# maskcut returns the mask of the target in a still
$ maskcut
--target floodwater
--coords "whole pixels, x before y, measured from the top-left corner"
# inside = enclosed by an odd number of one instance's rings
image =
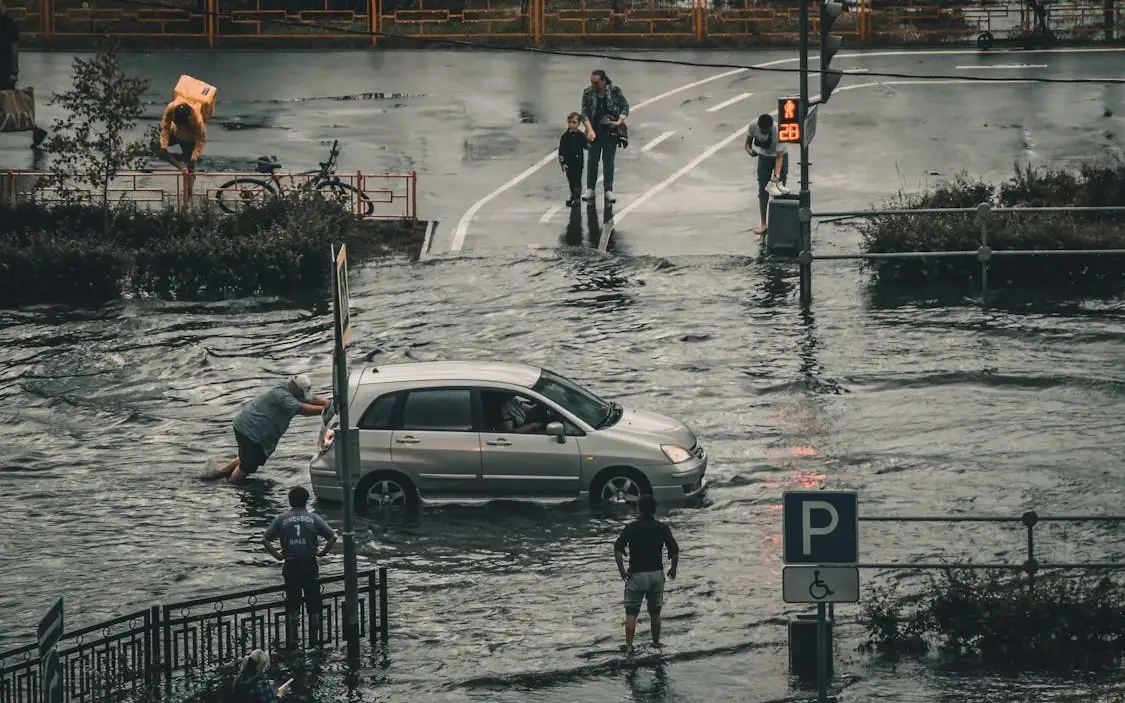
[[[983,309],[961,299],[874,289],[852,263],[817,263],[811,313],[797,306],[796,270],[729,253],[747,222],[702,221],[694,253],[664,254],[661,247],[684,249],[683,240],[647,238],[640,207],[629,230],[630,254],[609,257],[561,242],[560,222],[551,248],[546,230],[527,230],[535,246],[474,244],[462,255],[365,266],[352,271],[354,362],[462,358],[520,359],[549,366],[614,399],[681,417],[697,430],[711,457],[709,501],[666,514],[683,548],[680,577],[668,587],[663,663],[618,669],[622,614],[611,543],[629,515],[595,515],[580,507],[498,504],[432,509],[413,527],[361,527],[360,566],[390,568],[392,623],[389,663],[360,677],[367,698],[448,701],[771,701],[793,695],[786,674],[785,618],[801,609],[781,602],[780,491],[820,486],[859,490],[864,514],[1118,514],[1124,491],[1118,479],[1120,416],[1125,407],[1125,301],[1013,298]],[[0,517],[0,648],[30,640],[37,617],[56,595],[65,593],[74,626],[157,602],[276,581],[279,569],[257,546],[265,523],[284,508],[287,488],[305,483],[317,423],[298,419],[255,485],[241,488],[199,482],[204,462],[234,450],[228,424],[241,403],[279,375],[305,370],[320,388],[330,388],[331,321],[326,311],[259,298],[216,304],[126,302],[95,310],[31,308],[0,313],[0,491],[8,505]],[[842,701],[1060,701],[1101,695],[1122,683],[975,678],[910,666],[882,668],[854,652],[862,636],[855,605],[837,608]],[[504,156],[474,166],[469,145],[488,145],[490,131],[464,128],[480,113],[506,108],[505,100],[471,102],[463,85],[446,107],[432,72],[418,72],[433,111],[472,112],[446,133],[426,132],[449,148],[419,156],[419,171],[433,164],[454,205],[431,205],[444,223],[551,150],[556,130],[520,134],[504,144]],[[861,557],[869,562],[987,555],[990,560],[1022,561],[1022,533],[1001,527],[864,524]],[[362,133],[356,101],[292,101],[259,108],[274,112],[272,129],[218,132],[212,159],[251,159],[270,136],[282,133],[313,161],[334,123]],[[1120,560],[1125,546],[1115,528],[1039,529],[1040,560]],[[249,54],[289,67],[293,95],[324,95],[332,65],[317,66],[314,54]],[[507,68],[501,55],[431,54],[429,61]],[[1102,153],[1101,131],[1095,141],[1069,130],[1065,155]],[[64,57],[33,56],[28,64],[65,73],[43,83],[66,81]],[[175,77],[181,58],[157,56],[152,72]],[[891,581],[919,584],[899,574],[868,572],[863,587]],[[900,161],[901,178],[923,179],[931,167]],[[298,110],[323,111],[317,126],[296,126]],[[669,166],[644,174],[639,154],[631,178],[664,179]],[[957,158],[973,171],[988,157],[964,149]],[[935,119],[930,132],[951,140],[959,127]],[[836,230],[831,246],[855,249],[855,234]],[[879,199],[897,175],[860,192]],[[669,87],[719,71],[667,77]],[[343,569],[337,552],[321,568],[330,574]],[[656,83],[637,89],[639,99],[661,93]],[[488,231],[475,223],[469,237],[481,243]],[[863,107],[839,100],[845,115]],[[402,140],[386,153],[410,152]],[[834,176],[855,191],[864,184]],[[256,115],[250,102],[235,111]]]

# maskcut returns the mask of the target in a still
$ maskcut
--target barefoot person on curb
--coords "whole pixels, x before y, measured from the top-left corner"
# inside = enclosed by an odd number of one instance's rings
[[[761,223],[756,233],[761,234],[766,231],[768,202],[771,195],[777,196],[787,193],[788,156],[787,144],[779,141],[779,131],[771,114],[763,114],[749,126],[744,147],[749,155],[757,158],[758,195]]]
[[[614,555],[620,576],[625,583],[624,602],[626,615],[625,626],[625,654],[630,657],[634,652],[633,644],[637,618],[643,600],[647,599],[647,607],[651,622],[651,635],[654,646],[660,646],[661,618],[664,590],[663,551],[666,546],[671,564],[667,574],[668,579],[676,579],[679,555],[679,547],[670,529],[666,524],[655,519],[656,504],[653,495],[645,494],[638,499],[639,519],[629,523],[615,542]],[[623,567],[626,548],[629,556],[629,569]]]
[[[20,28],[12,16],[7,11],[5,0],[0,0],[0,91],[16,90],[19,74],[19,54]],[[33,150],[39,148],[47,136],[47,132],[36,124],[33,128],[32,145]]]
[[[233,421],[233,428],[238,448],[238,456],[219,472],[233,482],[241,480],[263,466],[275,450],[278,442],[287,430],[292,418],[298,415],[315,416],[322,414],[331,402],[318,396],[311,395],[311,381],[305,375],[296,375],[258,395],[240,410]]]

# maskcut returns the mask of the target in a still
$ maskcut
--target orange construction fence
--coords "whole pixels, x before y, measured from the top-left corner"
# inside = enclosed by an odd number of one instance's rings
[[[227,40],[304,40],[357,38],[377,45],[379,32],[387,35],[475,40],[516,40],[531,46],[553,40],[667,39],[672,45],[689,45],[713,38],[767,41],[797,37],[797,0],[154,0],[149,7],[136,0],[8,0],[8,9],[29,36],[43,39],[105,36],[191,39],[215,47]],[[864,40],[914,42],[922,40],[968,38],[986,30],[999,37],[1031,30],[1033,20],[1025,3],[1014,1],[945,2],[941,0],[857,0],[855,10],[841,15],[834,32]],[[1051,29],[1061,36],[1115,39],[1124,22],[1117,0],[1061,0],[1049,4]],[[816,33],[817,2],[813,0],[811,29]]]
[[[114,202],[128,202],[155,207],[209,204],[228,209],[259,202],[268,197],[284,197],[308,185],[313,175],[306,173],[279,173],[272,175],[250,172],[196,172],[191,184],[191,193],[189,198],[187,180],[179,170],[144,172],[123,172],[111,184],[105,197]],[[337,173],[334,177],[342,186],[324,186],[319,189],[367,219],[408,220],[417,224],[417,173],[399,174],[370,174],[358,172],[352,174]],[[47,172],[0,170],[0,202],[11,203],[30,201],[57,203],[62,197],[51,174]],[[244,183],[234,189],[222,187],[233,179],[250,179],[267,185],[262,187]],[[98,201],[101,194],[89,191],[89,201]]]

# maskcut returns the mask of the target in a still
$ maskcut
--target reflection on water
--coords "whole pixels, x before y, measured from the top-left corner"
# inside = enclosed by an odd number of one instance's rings
[[[611,257],[579,246],[517,259],[479,258],[357,267],[352,276],[354,363],[367,354],[385,364],[412,358],[519,358],[554,368],[609,398],[683,419],[697,432],[711,459],[709,500],[690,506],[661,506],[683,547],[680,577],[669,585],[661,657],[622,666],[620,590],[611,545],[630,512],[509,502],[430,509],[410,524],[359,523],[356,536],[361,568],[390,567],[392,637],[389,658],[355,676],[363,695],[442,701],[766,701],[788,696],[784,665],[786,606],[778,601],[779,494],[788,489],[845,486],[862,491],[865,505],[908,512],[923,499],[932,514],[962,509],[1017,514],[1032,504],[1058,512],[1112,513],[1125,499],[1125,486],[1106,477],[1118,464],[1118,418],[1125,407],[1120,303],[1038,310],[907,304],[871,308],[854,267],[826,263],[817,267],[817,297],[810,313],[796,305],[796,267],[728,257],[675,260]],[[0,554],[35,544],[35,559],[9,560],[0,571],[0,649],[28,640],[44,603],[61,591],[82,607],[76,626],[158,601],[259,584],[277,575],[258,547],[265,524],[285,508],[288,488],[306,484],[317,421],[296,419],[267,467],[246,487],[197,480],[204,462],[234,451],[229,424],[238,407],[278,375],[305,370],[322,390],[331,384],[331,320],[327,310],[269,300],[203,304],[123,303],[95,311],[25,310],[0,313],[0,489],[14,509],[0,512]],[[872,672],[853,656],[839,667],[864,673],[856,700],[972,700],[977,684]],[[956,554],[961,545],[919,530],[908,535],[870,530],[863,547],[887,562],[930,550]],[[579,230],[590,211],[599,237],[602,212],[573,207]],[[841,626],[840,652],[853,651],[857,632]],[[323,574],[342,571],[340,552],[325,559]],[[1096,540],[1104,551],[1123,548],[1115,534]],[[316,505],[339,527],[340,506]]]

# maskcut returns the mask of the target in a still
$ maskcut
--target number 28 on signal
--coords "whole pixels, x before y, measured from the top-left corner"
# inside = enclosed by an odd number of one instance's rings
[[[779,129],[778,136],[780,142],[789,143],[799,143],[801,138],[800,131],[800,124],[796,122],[780,123],[777,129]]]

